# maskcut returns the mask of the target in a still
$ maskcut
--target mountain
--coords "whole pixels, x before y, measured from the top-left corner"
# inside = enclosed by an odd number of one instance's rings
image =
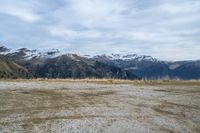
[[[5,54],[4,55],[8,58],[27,69],[34,77],[51,78],[109,78],[132,79],[138,79],[138,77],[145,79],[151,80],[164,79],[180,79],[185,80],[200,79],[200,60],[192,61],[184,61],[172,62],[159,60],[150,56],[132,54],[128,54],[122,55],[123,54],[97,55],[93,56],[87,55],[79,55],[62,52],[56,49],[48,50],[45,51],[31,50],[24,48],[14,51],[8,49],[4,47],[0,48],[0,52]]]
[[[112,54],[110,55],[98,55],[93,57],[94,60],[104,63],[109,65],[118,67],[130,72],[131,72],[144,79],[149,79],[153,80],[160,79],[180,79],[187,80],[196,79],[200,79],[200,61],[187,61],[173,62],[161,61],[157,59],[150,56],[139,56],[135,54],[122,55],[118,54]]]
[[[19,65],[13,62],[6,57],[2,55],[0,55],[0,78],[30,78],[31,76],[31,75],[26,69]]]
[[[63,54],[58,51],[60,50],[54,49],[45,51],[31,50],[30,50],[26,48],[20,48],[22,49],[18,49],[18,50],[5,53],[6,56],[16,61],[17,60],[27,60],[35,58],[45,59],[57,57],[58,56]]]
[[[79,55],[75,55],[71,54],[73,55],[66,55],[58,56],[58,57],[46,60],[46,62],[38,69],[40,70],[35,73],[39,73],[39,75],[43,77],[58,78],[104,78],[113,78],[128,79],[132,79],[137,78],[136,76],[125,71],[119,68],[112,66],[107,65],[96,61],[78,56]]]
[[[0,46],[0,53],[2,53],[10,51],[9,49],[4,46]]]
[[[186,79],[184,80],[191,79],[200,79],[200,60],[196,60],[198,61],[186,61],[180,62],[168,63],[170,64],[169,67],[171,70],[174,77],[176,76],[177,77],[181,77],[181,79]]]
[[[74,54],[63,54],[58,51],[59,50],[54,50],[43,52],[39,52],[36,50],[29,50],[25,48],[23,48],[14,52],[8,53],[5,55],[13,61],[28,69],[29,73],[30,71],[34,77],[51,78],[107,78],[128,79],[139,79],[136,75],[131,72],[122,69],[115,66],[107,65],[109,64],[102,63],[90,58],[88,58]]]

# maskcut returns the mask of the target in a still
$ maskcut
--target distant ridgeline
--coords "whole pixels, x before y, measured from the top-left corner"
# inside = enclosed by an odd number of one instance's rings
[[[0,50],[0,78],[105,78],[128,79],[148,79],[152,80],[163,79],[180,79],[187,80],[196,79],[200,79],[200,61],[187,61],[171,62],[161,61],[151,57],[152,56],[139,56],[135,54],[123,55],[118,54],[104,55],[90,56],[86,55],[82,56],[74,54],[63,54],[58,51],[60,50],[54,49],[49,51],[45,51],[31,50],[24,48],[15,51],[9,52],[11,51],[7,48],[1,45]]]
[[[5,49],[1,51],[0,59],[1,64],[0,65],[0,78],[103,78],[126,79],[139,79],[136,75],[131,72],[125,70],[117,67],[108,65],[97,61],[96,60],[83,57],[73,54],[69,54],[59,55],[57,50],[50,51],[44,52],[39,52],[35,50],[29,50],[25,48],[20,49],[14,52],[9,52],[9,50],[4,47],[0,49]]]

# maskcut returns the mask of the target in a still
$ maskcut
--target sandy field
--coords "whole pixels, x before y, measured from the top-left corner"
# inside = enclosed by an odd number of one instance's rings
[[[60,133],[142,133],[200,133],[200,85],[199,81],[183,82],[167,81],[153,82],[140,82],[132,81],[127,82],[119,81],[86,81],[88,80],[80,81],[54,80],[50,81],[46,80],[38,80],[26,81],[20,80],[18,81],[0,81],[0,133]]]

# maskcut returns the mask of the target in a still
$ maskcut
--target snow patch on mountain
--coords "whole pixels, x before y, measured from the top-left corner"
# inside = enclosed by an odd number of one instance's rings
[[[58,56],[64,54],[62,53],[57,49],[45,50],[41,51],[37,50],[31,50],[24,48],[23,48],[16,50],[12,50],[4,54],[9,55],[18,55],[22,57],[26,60],[32,59],[35,58],[43,58],[45,59],[50,58],[54,58]]]
[[[64,55],[70,57],[68,58],[76,59],[77,57],[81,57],[89,59],[94,59],[111,60],[133,60],[141,62],[142,61],[148,61],[155,62],[159,61],[157,59],[150,56],[140,55],[128,53],[118,54],[112,54],[94,55],[95,56],[89,55],[85,55],[70,53],[65,52],[67,51],[61,51],[57,49],[38,50],[30,50],[26,48],[20,48],[22,49],[6,51],[3,54],[7,55],[8,54],[16,56],[17,55],[21,57],[26,60],[29,60],[34,58],[49,59],[58,57]]]
[[[150,61],[155,62],[159,61],[157,59],[150,56],[141,55],[133,54],[129,54],[125,55],[121,54],[113,54],[107,55],[103,54],[105,55],[97,55],[92,58],[100,58],[106,60],[130,60],[145,61]]]

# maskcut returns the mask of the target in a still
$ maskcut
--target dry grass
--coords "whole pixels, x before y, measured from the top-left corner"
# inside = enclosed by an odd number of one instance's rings
[[[79,82],[93,83],[108,84],[126,84],[145,85],[143,84],[150,85],[200,85],[200,80],[130,80],[112,79],[87,79],[89,78],[83,79],[49,79],[39,78],[37,79],[0,79],[0,82],[5,82],[3,81],[10,82],[70,82],[74,83]]]

